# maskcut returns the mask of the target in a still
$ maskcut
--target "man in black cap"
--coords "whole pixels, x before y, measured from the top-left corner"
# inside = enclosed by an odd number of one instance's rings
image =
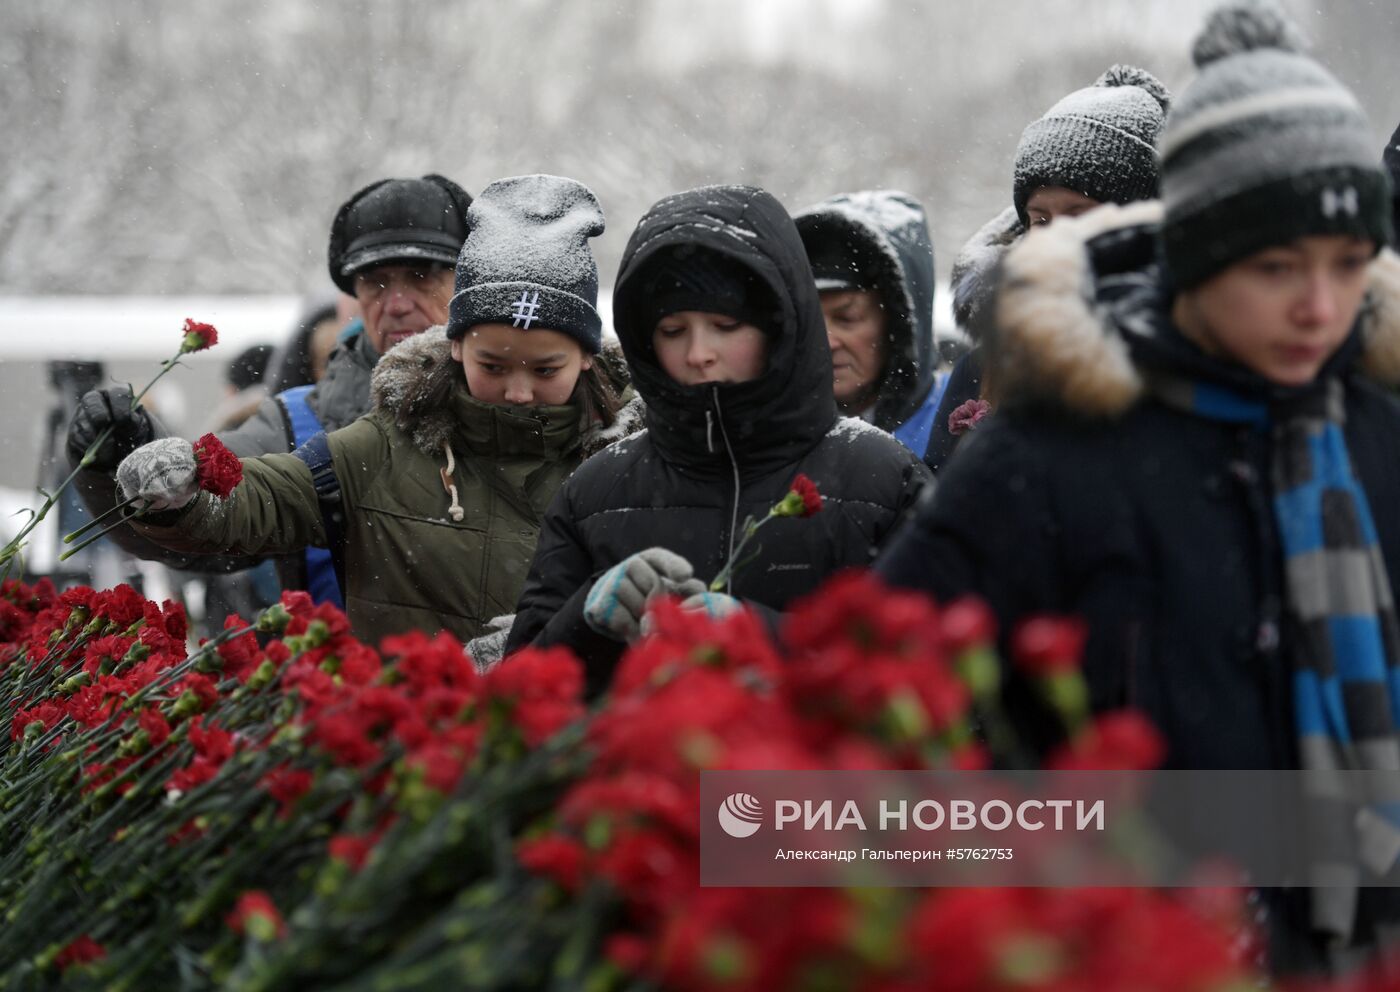
[[[370,375],[380,356],[400,341],[447,321],[457,257],[466,238],[470,194],[444,176],[429,174],[417,179],[384,179],[364,187],[340,207],[331,226],[328,260],[330,278],[344,292],[357,298],[363,324],[347,332],[329,359],[325,376],[315,385],[292,388],[265,400],[255,414],[236,429],[218,436],[239,458],[294,450],[316,433],[346,426],[370,410]],[[93,515],[104,513],[116,503],[115,469],[126,454],[168,432],[143,409],[132,411],[130,387],[117,385],[85,393],[70,424],[66,448],[75,467],[91,443],[109,424],[116,429],[91,464],[74,481]],[[284,588],[309,589],[317,600],[340,601],[328,552],[310,548],[306,555],[279,561]],[[141,558],[201,571],[235,571],[257,563],[247,558],[193,558],[160,548],[121,526],[109,535],[122,547]]]

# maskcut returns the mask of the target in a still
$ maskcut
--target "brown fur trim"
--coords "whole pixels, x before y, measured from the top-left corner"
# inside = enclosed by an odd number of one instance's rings
[[[461,364],[452,359],[450,343],[442,326],[437,326],[405,340],[383,355],[374,370],[371,381],[371,398],[373,409],[389,413],[398,427],[412,438],[416,447],[425,454],[436,455],[451,435],[453,424],[449,403],[453,391],[462,376]]]
[[[1400,255],[1390,248],[1384,248],[1370,265],[1368,275],[1369,280],[1366,311],[1363,317],[1363,333],[1366,337],[1361,365],[1367,374],[1388,387],[1400,386]]]
[[[996,382],[998,396],[1029,395],[1054,401],[1091,416],[1116,416],[1131,406],[1142,393],[1143,384],[1120,337],[1105,327],[1089,295],[1093,278],[1085,245],[1091,239],[1117,228],[1161,222],[1161,204],[1150,201],[1121,206],[1109,203],[1079,217],[1059,220],[1047,227],[1033,229],[1007,253],[997,305]]]

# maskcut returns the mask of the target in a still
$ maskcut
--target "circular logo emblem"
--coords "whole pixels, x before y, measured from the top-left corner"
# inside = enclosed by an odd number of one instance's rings
[[[726,833],[735,838],[749,837],[757,831],[762,824],[762,805],[753,795],[745,793],[730,794],[721,805],[718,812],[719,823]]]

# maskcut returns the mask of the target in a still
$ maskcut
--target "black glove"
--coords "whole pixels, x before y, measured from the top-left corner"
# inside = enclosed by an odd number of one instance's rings
[[[129,386],[121,385],[89,391],[83,395],[69,424],[66,444],[70,460],[75,467],[83,457],[87,449],[106,428],[114,426],[113,433],[97,451],[89,468],[112,473],[126,456],[139,447],[155,439],[156,433],[150,417],[144,409],[131,410],[133,394]]]

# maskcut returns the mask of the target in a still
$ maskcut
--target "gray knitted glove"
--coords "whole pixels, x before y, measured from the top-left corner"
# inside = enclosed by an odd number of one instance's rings
[[[488,631],[466,643],[465,649],[468,659],[472,661],[478,672],[484,674],[503,659],[505,647],[515,619],[515,614],[494,617],[486,624]]]
[[[117,480],[124,496],[140,498],[143,509],[166,510],[182,508],[198,495],[197,465],[192,443],[181,438],[170,437],[156,440],[142,446],[123,459],[117,470]]]
[[[653,547],[630,556],[606,572],[595,582],[586,599],[584,610],[585,620],[592,629],[616,640],[630,641],[639,636],[641,623],[647,603],[657,595],[672,594],[687,597],[705,592],[703,583],[693,577],[693,568],[686,559],[664,548]]]
[[[725,593],[705,591],[699,580],[691,580],[684,584],[687,588],[680,594],[684,597],[679,605],[682,610],[705,613],[712,619],[718,620],[742,609],[744,605],[742,601]],[[647,637],[654,631],[653,616],[649,611],[643,618],[640,624],[640,636]],[[692,582],[699,586],[699,591],[692,592],[689,587]]]

